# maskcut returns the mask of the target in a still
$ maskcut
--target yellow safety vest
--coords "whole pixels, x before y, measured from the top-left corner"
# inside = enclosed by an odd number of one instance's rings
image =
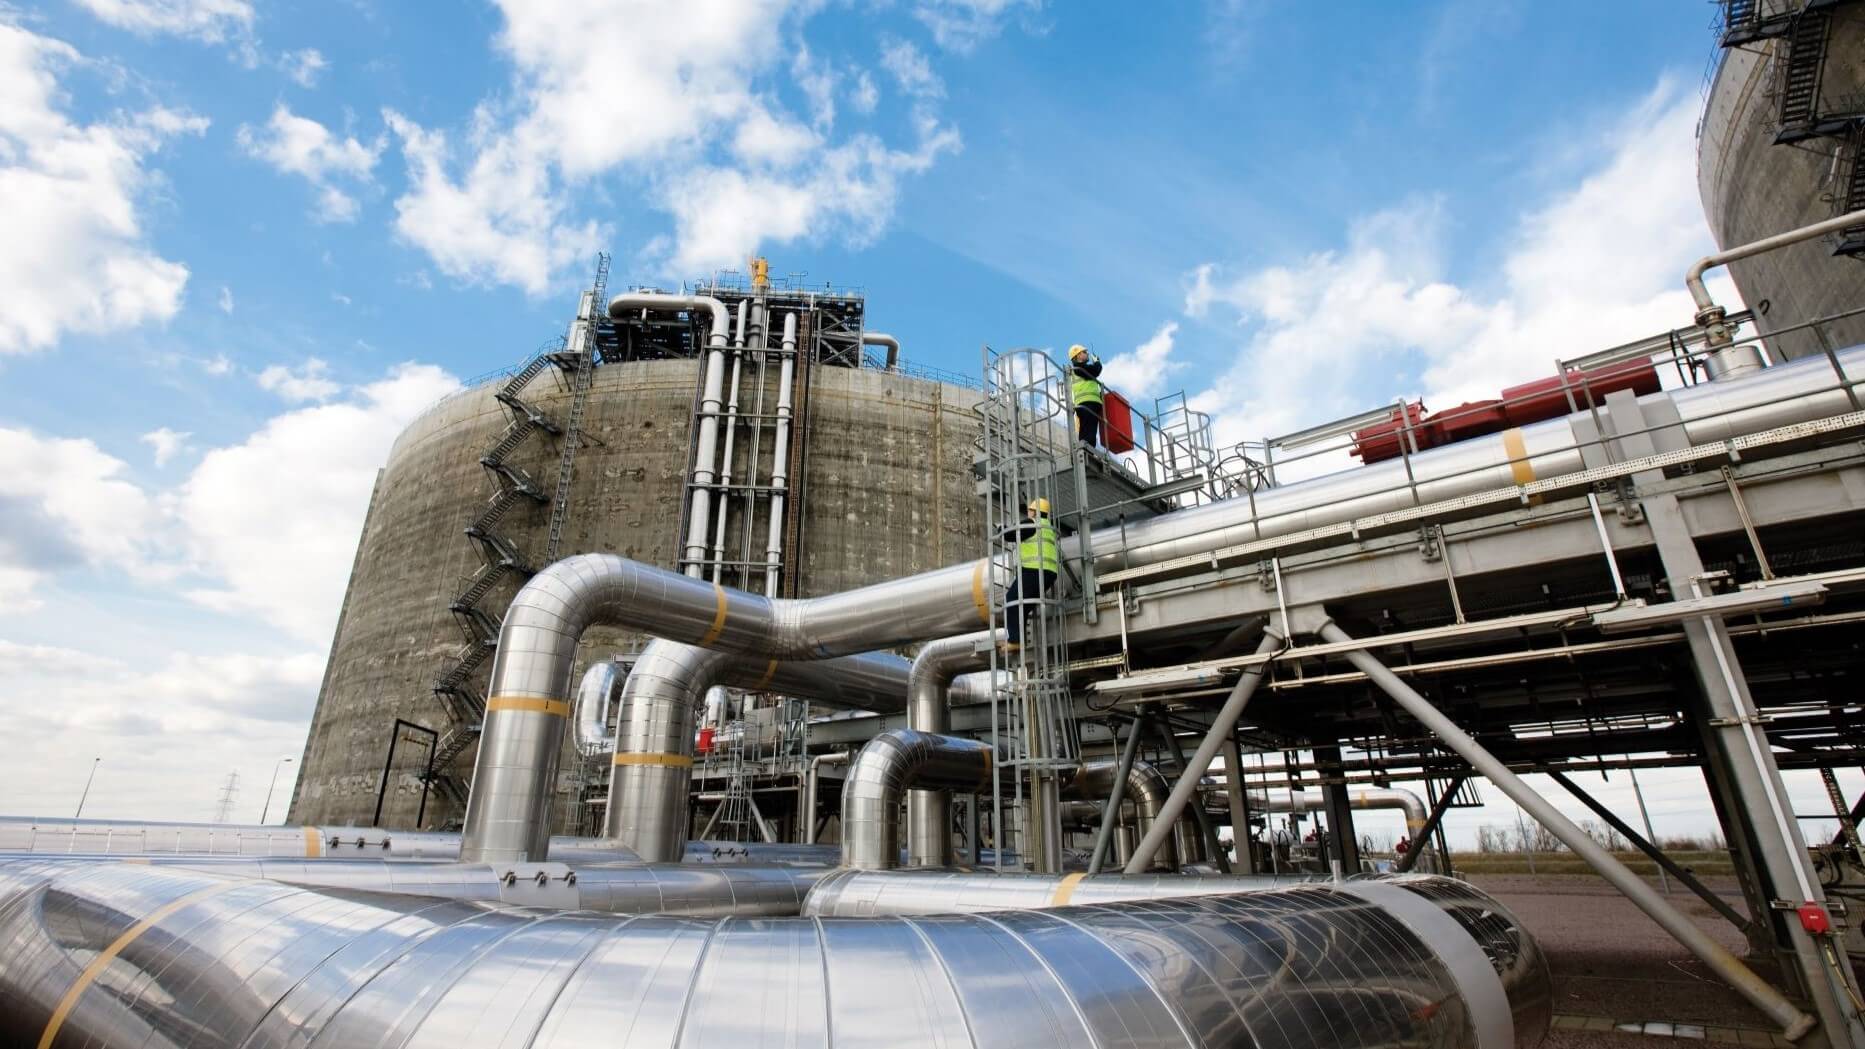
[[[1060,564],[1057,534],[1046,516],[1035,519],[1036,535],[1019,543],[1019,563],[1021,568],[1059,572]]]
[[[1073,378],[1071,389],[1073,401],[1076,405],[1093,404],[1103,404],[1103,384],[1096,379],[1083,377],[1078,375]]]

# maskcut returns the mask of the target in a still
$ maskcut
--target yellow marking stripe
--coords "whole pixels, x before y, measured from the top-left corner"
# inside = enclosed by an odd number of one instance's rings
[[[763,675],[750,687],[749,691],[759,691],[763,689],[772,681],[779,665],[779,660],[772,659],[768,664]]]
[[[1082,871],[1067,876],[1060,882],[1052,897],[1051,906],[1066,906],[1070,901],[1077,886],[1086,875]]]
[[[727,617],[728,603],[727,593],[723,587],[715,582],[714,586],[716,597],[716,612],[709,630],[700,639],[697,643],[699,647],[707,647],[717,640],[723,631]]]
[[[315,827],[304,827],[303,832],[305,847],[305,856],[313,858],[321,856],[323,852],[323,846],[320,832]]]
[[[686,768],[692,767],[694,760],[692,756],[670,753],[618,753],[613,756],[613,765],[641,765]]]
[[[83,993],[120,953],[150,928],[184,907],[211,896],[226,892],[245,883],[239,880],[209,886],[163,905],[122,933],[87,965],[67,991],[53,1012],[38,1042],[38,1049],[49,1049]]]
[[[1503,433],[1502,438],[1505,453],[1509,460],[1513,482],[1518,485],[1525,485],[1535,480],[1535,473],[1528,457],[1521,428],[1511,428]]]
[[[980,560],[974,569],[972,584],[972,597],[981,622],[988,626],[991,618],[989,605],[987,599],[985,580],[985,574],[988,562]]]
[[[493,698],[485,705],[488,713],[503,711],[526,712],[538,712],[567,718],[571,712],[570,704],[565,701],[536,697],[498,696]]]

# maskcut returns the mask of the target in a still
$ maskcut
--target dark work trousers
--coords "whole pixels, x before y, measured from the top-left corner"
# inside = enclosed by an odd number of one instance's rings
[[[1048,594],[1057,577],[1057,572],[1020,566],[1018,578],[1012,581],[1006,590],[1005,601],[1005,626],[1007,639],[1011,645],[1021,645],[1025,616],[1038,614],[1039,608],[1034,602]],[[1025,596],[1032,602],[1021,607],[1016,603]]]
[[[1103,406],[1098,403],[1084,403],[1076,406],[1075,411],[1078,430],[1078,441],[1092,447],[1101,445],[1101,429],[1103,417]]]

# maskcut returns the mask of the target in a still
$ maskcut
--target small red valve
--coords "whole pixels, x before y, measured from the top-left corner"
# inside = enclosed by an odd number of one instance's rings
[[[1829,935],[1832,931],[1830,917],[1824,908],[1817,904],[1809,902],[1798,907],[1796,912],[1804,931],[1812,935]]]

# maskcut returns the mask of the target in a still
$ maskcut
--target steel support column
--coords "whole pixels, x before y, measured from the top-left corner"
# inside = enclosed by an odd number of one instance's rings
[[[1468,778],[1468,773],[1460,773],[1450,779],[1444,792],[1435,802],[1422,829],[1412,840],[1407,854],[1397,862],[1396,870],[1402,873],[1411,871],[1416,865],[1419,858],[1428,848],[1428,843],[1438,832],[1443,819],[1461,787]],[[1440,852],[1442,867],[1441,873],[1449,875],[1451,871],[1448,855]],[[1429,787],[1426,783],[1427,795]]]
[[[1213,825],[1203,803],[1202,792],[1193,795],[1191,811],[1197,836],[1202,842],[1207,862],[1214,864],[1221,873],[1230,873],[1230,866],[1222,850]],[[1162,712],[1152,721],[1159,727],[1167,750],[1183,770],[1188,768],[1185,752],[1171,725],[1169,716]],[[1193,862],[1194,858],[1187,854],[1177,858],[1181,866]],[[1193,780],[1201,782],[1209,759]]]
[[[1312,748],[1320,768],[1325,813],[1328,823],[1329,850],[1334,860],[1338,862],[1341,875],[1350,877],[1360,873],[1360,854],[1341,757],[1340,746],[1336,745]]]
[[[1241,749],[1234,732],[1225,740],[1222,752],[1226,765],[1226,791],[1233,833],[1233,847],[1237,856],[1232,870],[1245,874],[1252,875],[1257,873],[1253,852],[1250,846],[1250,838],[1247,795],[1243,785]]]
[[[1135,715],[1129,728],[1128,738],[1122,750],[1114,776],[1109,798],[1103,811],[1088,869],[1089,875],[1098,874],[1104,865],[1115,828],[1118,824],[1127,779],[1130,774],[1145,727],[1143,715]]]
[[[1705,615],[1684,620],[1682,624],[1709,717],[1702,722],[1711,741],[1707,756],[1730,774],[1731,800],[1751,837],[1757,877],[1778,942],[1790,956],[1802,988],[1833,1045],[1851,1044],[1865,1049],[1865,1020],[1853,1003],[1859,994],[1845,968],[1829,964],[1823,944],[1791,917],[1793,908],[1809,903],[1825,909],[1826,900],[1787,799],[1787,793],[1724,620]],[[1704,565],[1675,494],[1639,495],[1640,504],[1675,599],[1704,596]],[[1606,397],[1614,431],[1626,434],[1619,439],[1629,457],[1640,458],[1657,452],[1635,397],[1624,391]],[[1633,475],[1634,486],[1657,484],[1664,479],[1659,471]],[[1785,914],[1775,906],[1777,901],[1789,908]]]

